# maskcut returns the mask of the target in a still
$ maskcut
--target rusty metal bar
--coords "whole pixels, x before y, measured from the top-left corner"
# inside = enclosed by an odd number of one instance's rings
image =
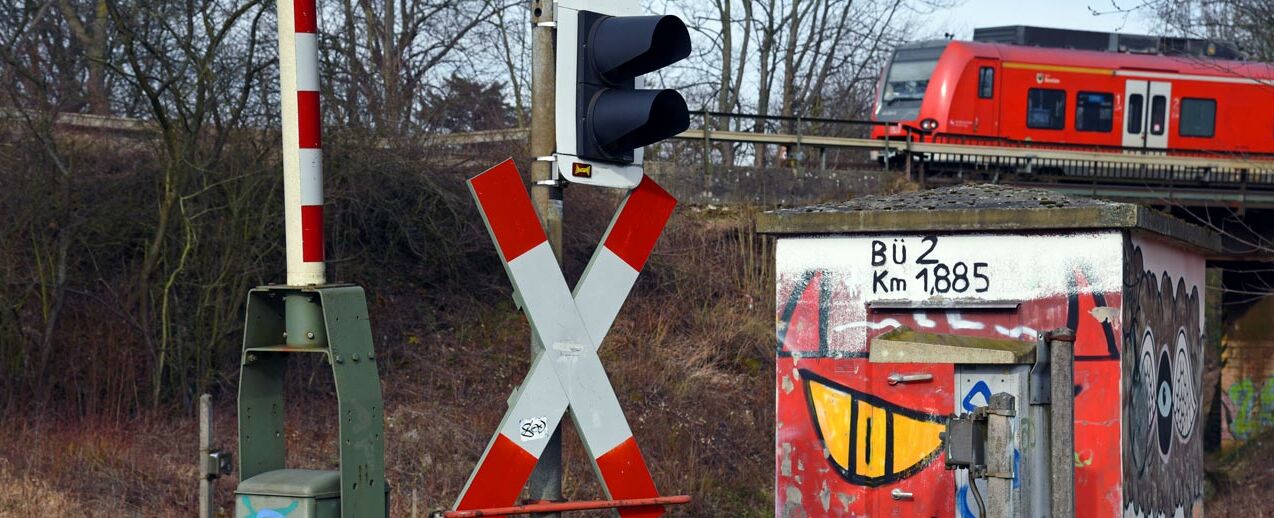
[[[693,499],[688,495],[671,496],[637,499],[536,503],[510,507],[455,511],[446,511],[434,514],[443,518],[474,518],[494,516],[552,512],[561,512],[655,506],[678,505],[690,503]]]

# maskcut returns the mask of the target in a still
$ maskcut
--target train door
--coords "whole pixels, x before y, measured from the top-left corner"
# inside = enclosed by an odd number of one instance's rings
[[[1167,82],[1130,79],[1126,81],[1124,101],[1123,146],[1131,148],[1156,149],[1167,149],[1170,116],[1171,83]]]
[[[998,72],[999,68],[997,60],[980,59],[975,61],[978,72],[977,96],[975,100],[973,124],[974,133],[978,135],[993,136],[999,136],[999,104],[1000,94]]]

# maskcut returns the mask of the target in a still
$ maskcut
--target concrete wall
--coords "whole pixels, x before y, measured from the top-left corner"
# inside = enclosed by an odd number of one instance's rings
[[[748,167],[715,167],[711,174],[706,174],[702,165],[686,166],[664,162],[646,162],[646,172],[684,204],[747,204],[763,206],[796,206],[832,200],[844,200],[864,195],[895,191],[903,176],[897,172],[888,172],[877,169],[851,170],[798,170],[783,168],[759,169]]]
[[[1221,383],[1221,419],[1223,447],[1232,447],[1269,428],[1274,427],[1274,337],[1274,300],[1274,296],[1267,296],[1250,308],[1227,328],[1223,338],[1224,350]]]

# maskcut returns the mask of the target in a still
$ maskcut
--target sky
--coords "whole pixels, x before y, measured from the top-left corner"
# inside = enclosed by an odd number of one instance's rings
[[[1141,12],[1105,14],[1095,17],[1089,7],[1102,12],[1117,11],[1111,0],[964,0],[960,5],[921,16],[923,28],[937,37],[950,32],[959,40],[971,40],[974,28],[1013,25],[1026,25],[1107,32],[1118,32],[1140,34],[1156,34],[1147,16]],[[1131,0],[1115,0],[1116,4],[1126,6],[1140,4]]]

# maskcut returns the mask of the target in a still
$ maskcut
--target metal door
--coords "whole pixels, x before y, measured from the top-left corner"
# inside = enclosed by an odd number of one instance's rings
[[[954,502],[949,493],[954,487],[952,472],[942,469],[940,433],[943,425],[939,416],[950,415],[952,386],[948,380],[954,380],[954,366],[949,364],[907,363],[872,363],[870,387],[877,400],[860,404],[853,416],[856,425],[852,429],[859,440],[852,456],[856,470],[874,478],[868,483],[875,486],[869,508],[872,517],[954,517]]]
[[[1126,86],[1124,99],[1123,146],[1132,148],[1161,149],[1167,148],[1170,119],[1169,114],[1171,103],[1171,83],[1167,82],[1130,79],[1126,81]]]

